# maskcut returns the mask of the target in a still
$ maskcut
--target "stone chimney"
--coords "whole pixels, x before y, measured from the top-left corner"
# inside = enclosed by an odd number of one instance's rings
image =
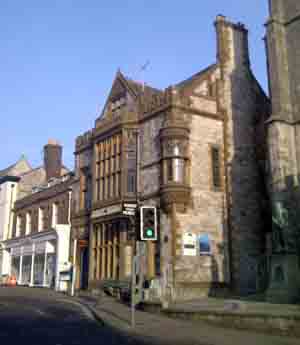
[[[249,68],[250,64],[249,54],[248,39],[248,31],[242,23],[233,23],[224,16],[218,15],[216,19],[215,24],[217,36],[217,60],[224,69],[228,72],[232,71],[236,69],[245,68]]]
[[[62,146],[56,141],[57,140],[49,139],[47,144],[44,147],[44,166],[46,171],[46,175],[47,181],[51,178],[57,178],[61,176],[62,162]]]

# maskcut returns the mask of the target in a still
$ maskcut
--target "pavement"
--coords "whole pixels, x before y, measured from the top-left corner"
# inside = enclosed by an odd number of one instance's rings
[[[172,311],[178,311],[183,310],[186,312],[208,311],[227,312],[244,313],[248,315],[254,314],[255,315],[266,315],[275,317],[278,316],[288,317],[289,316],[298,316],[300,319],[300,305],[278,304],[262,302],[257,302],[249,301],[238,299],[226,299],[216,298],[208,297],[210,298],[205,298],[177,303],[170,305],[168,309]]]
[[[109,296],[103,295],[97,297],[86,293],[82,293],[75,299],[90,308],[94,315],[106,325],[123,334],[134,339],[143,341],[147,344],[182,345],[255,345],[300,345],[300,339],[286,336],[278,336],[250,331],[231,329],[213,326],[201,321],[189,321],[169,318],[161,314],[154,314],[138,310],[135,313],[136,324],[134,328],[131,327],[131,314],[130,307]],[[192,303],[189,308],[196,308]]]

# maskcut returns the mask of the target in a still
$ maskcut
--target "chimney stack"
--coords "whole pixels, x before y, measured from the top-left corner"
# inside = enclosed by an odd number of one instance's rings
[[[218,15],[216,19],[215,24],[217,36],[217,60],[220,64],[223,69],[227,70],[227,72],[234,70],[234,69],[243,67],[248,68],[250,67],[249,55],[248,42],[248,31],[244,25],[240,22],[236,23],[229,21],[226,17],[222,15]]]
[[[47,181],[52,178],[58,178],[61,176],[62,162],[62,147],[58,142],[58,141],[51,139],[49,139],[47,144],[44,147],[44,165],[46,172],[46,177]]]

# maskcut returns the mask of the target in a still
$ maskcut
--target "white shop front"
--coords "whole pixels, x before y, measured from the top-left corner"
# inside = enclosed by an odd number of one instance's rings
[[[70,269],[69,256],[70,230],[70,225],[57,225],[53,230],[45,232],[37,233],[22,239],[11,240],[4,242],[4,250],[8,253],[10,258],[7,270],[7,274],[16,277],[18,285],[24,285],[34,287],[45,287],[54,288],[58,291],[67,291],[67,282],[61,273]]]

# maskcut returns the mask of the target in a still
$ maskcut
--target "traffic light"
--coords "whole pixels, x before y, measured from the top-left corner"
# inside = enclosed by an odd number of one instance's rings
[[[152,206],[142,206],[140,209],[140,234],[141,240],[153,240],[151,241],[157,240],[157,220],[156,207]]]

